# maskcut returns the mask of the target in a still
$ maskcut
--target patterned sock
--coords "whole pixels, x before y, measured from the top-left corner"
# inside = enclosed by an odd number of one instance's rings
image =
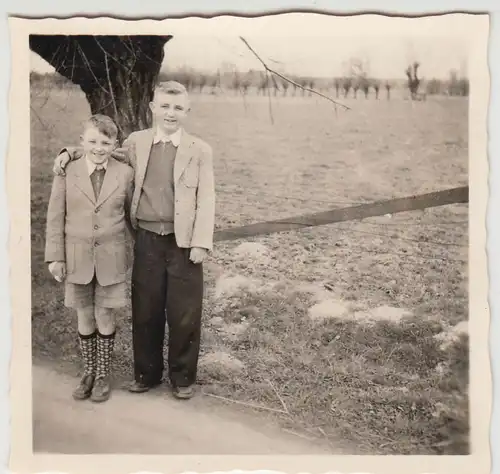
[[[96,359],[97,355],[96,334],[95,330],[92,334],[86,335],[78,334],[79,338],[80,349],[84,364],[84,376],[96,374]]]
[[[116,331],[108,335],[104,335],[98,332],[97,343],[97,368],[96,379],[103,378],[109,375],[110,371],[111,361],[113,353]]]

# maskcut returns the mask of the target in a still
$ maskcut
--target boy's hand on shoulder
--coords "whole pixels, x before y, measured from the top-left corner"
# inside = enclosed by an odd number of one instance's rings
[[[49,271],[58,282],[62,282],[66,277],[66,266],[65,262],[51,262],[49,265]]]
[[[208,252],[206,249],[197,247],[193,247],[190,252],[190,259],[194,264],[198,264],[203,262],[206,258],[208,254]]]
[[[54,162],[53,171],[53,173],[57,175],[64,176],[65,174],[65,169],[70,160],[70,156],[69,156],[68,152],[64,152],[57,156]]]
[[[127,162],[127,149],[123,147],[121,147],[113,150],[111,154],[112,157],[121,162]]]

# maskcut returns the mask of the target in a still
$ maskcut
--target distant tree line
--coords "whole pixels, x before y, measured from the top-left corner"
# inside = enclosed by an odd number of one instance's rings
[[[457,71],[453,70],[450,73],[450,78],[447,80],[432,79],[427,82],[426,87],[426,93],[429,95],[437,95],[460,96],[464,97],[469,95],[469,80],[463,77],[459,77]]]
[[[381,98],[381,93],[386,99],[391,99],[391,92],[394,88],[404,86],[401,82],[385,80],[369,77],[368,73],[359,72],[329,79],[283,74],[291,80],[294,84],[272,74],[253,70],[242,72],[236,70],[211,73],[206,73],[190,68],[181,68],[176,70],[159,73],[158,80],[175,80],[185,85],[190,92],[218,94],[226,90],[236,95],[246,95],[251,93],[259,95],[286,96],[308,96],[313,94],[306,89],[314,89],[324,93],[328,93],[337,98],[355,98],[363,97],[367,99],[371,97],[377,99]],[[407,68],[406,73],[408,78],[406,86],[410,93],[411,98],[416,98],[419,94],[430,95],[469,96],[469,80],[459,76],[456,70],[450,71],[450,77],[446,80],[434,78],[426,81],[418,77],[418,67],[415,63]],[[61,89],[76,87],[70,80],[57,73],[40,73],[33,70],[30,74],[30,85],[40,88],[52,87]]]

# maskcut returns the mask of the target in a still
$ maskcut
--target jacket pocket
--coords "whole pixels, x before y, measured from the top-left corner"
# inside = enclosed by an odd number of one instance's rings
[[[107,268],[112,274],[126,274],[129,268],[129,256],[127,242],[126,240],[110,243],[102,246],[101,251],[101,256],[104,268]]]

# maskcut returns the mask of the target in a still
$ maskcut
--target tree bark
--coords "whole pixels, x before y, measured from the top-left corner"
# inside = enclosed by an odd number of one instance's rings
[[[151,111],[149,105],[153,97],[153,93],[156,76],[149,71],[142,73],[136,73],[132,80],[123,69],[117,68],[113,70],[111,86],[105,89],[95,87],[83,91],[85,94],[89,103],[92,114],[102,114],[107,115],[113,118],[119,129],[120,133],[120,141],[127,137],[133,131],[145,129],[152,125],[151,118]]]

